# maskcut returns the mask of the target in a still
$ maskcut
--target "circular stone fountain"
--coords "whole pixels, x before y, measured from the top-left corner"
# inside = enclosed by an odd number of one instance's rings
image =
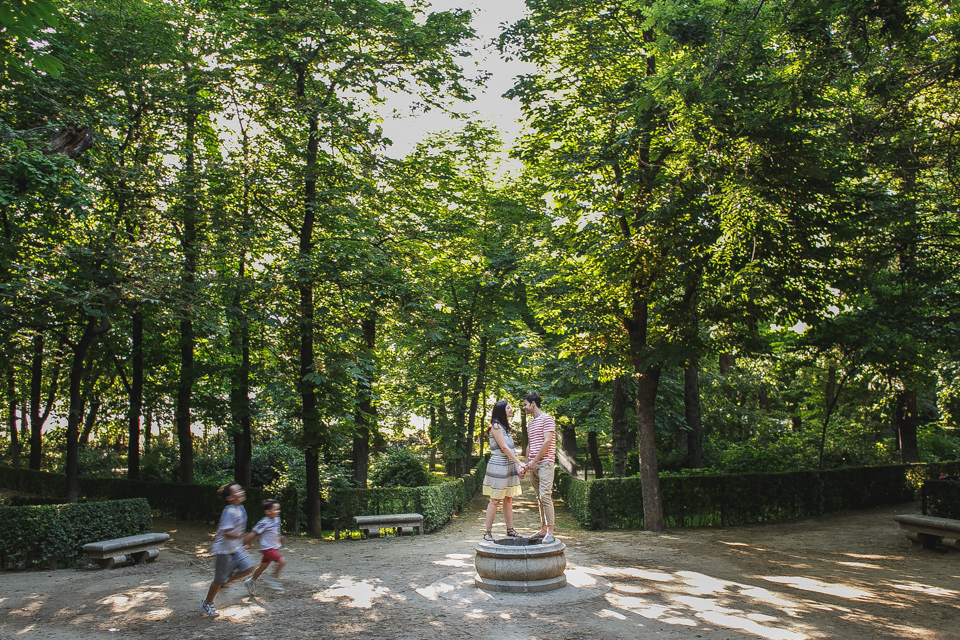
[[[565,545],[558,540],[548,544],[534,543],[522,538],[503,538],[493,542],[481,541],[476,547],[475,566],[477,574],[475,578],[476,587],[488,591],[526,593],[552,591],[563,587],[568,583],[565,574],[566,562],[564,554]]]

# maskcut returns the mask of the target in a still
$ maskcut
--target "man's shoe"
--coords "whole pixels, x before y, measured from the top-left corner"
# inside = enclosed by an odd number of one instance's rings
[[[252,577],[245,580],[244,579],[244,583],[250,596],[255,596],[255,583]]]
[[[285,590],[283,586],[280,581],[276,578],[267,578],[267,583],[270,588],[277,592],[283,593]]]
[[[550,544],[556,542],[556,540],[554,536],[550,534],[547,534],[542,540],[543,545],[544,544]]]
[[[201,610],[203,615],[214,618],[218,617],[219,613],[215,609],[212,604],[207,602],[204,600],[201,604]]]
[[[546,534],[537,532],[528,538],[528,540],[532,543],[538,543],[542,540],[543,540]]]

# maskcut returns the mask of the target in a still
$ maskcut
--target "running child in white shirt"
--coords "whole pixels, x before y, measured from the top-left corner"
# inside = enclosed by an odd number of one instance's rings
[[[265,580],[270,587],[279,592],[285,591],[280,581],[280,575],[286,563],[285,559],[279,552],[280,547],[287,541],[280,531],[280,504],[276,500],[268,499],[263,502],[262,506],[265,516],[256,524],[248,535],[249,539],[260,534],[260,547],[262,560],[251,578],[247,579],[245,583],[250,595],[254,595],[257,580],[271,563],[275,563],[273,575]]]

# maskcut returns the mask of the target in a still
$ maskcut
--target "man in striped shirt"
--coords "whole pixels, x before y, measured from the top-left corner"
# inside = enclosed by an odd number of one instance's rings
[[[555,436],[556,428],[554,419],[540,409],[541,399],[537,393],[528,393],[523,398],[523,411],[533,419],[527,424],[528,438],[527,462],[523,469],[530,472],[531,482],[537,497],[541,521],[540,530],[529,539],[549,544],[555,541],[554,535],[555,514],[552,500],[555,460]]]

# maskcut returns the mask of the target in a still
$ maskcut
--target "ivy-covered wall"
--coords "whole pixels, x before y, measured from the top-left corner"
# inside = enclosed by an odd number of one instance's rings
[[[925,479],[936,478],[942,473],[956,474],[960,469],[960,462],[841,469],[819,472],[808,471],[777,473],[701,476],[668,476],[660,479],[665,521],[667,527],[724,526],[824,514],[837,511],[861,509],[900,503],[919,499],[921,485]],[[558,472],[556,479],[556,489],[581,526],[590,529],[615,528],[639,528],[643,526],[642,488],[639,477],[602,479],[586,482]]]
[[[0,569],[42,567],[72,567],[82,563],[85,557],[82,548],[86,543],[151,532],[151,507],[144,498],[132,499],[91,503],[24,506],[0,506]]]

